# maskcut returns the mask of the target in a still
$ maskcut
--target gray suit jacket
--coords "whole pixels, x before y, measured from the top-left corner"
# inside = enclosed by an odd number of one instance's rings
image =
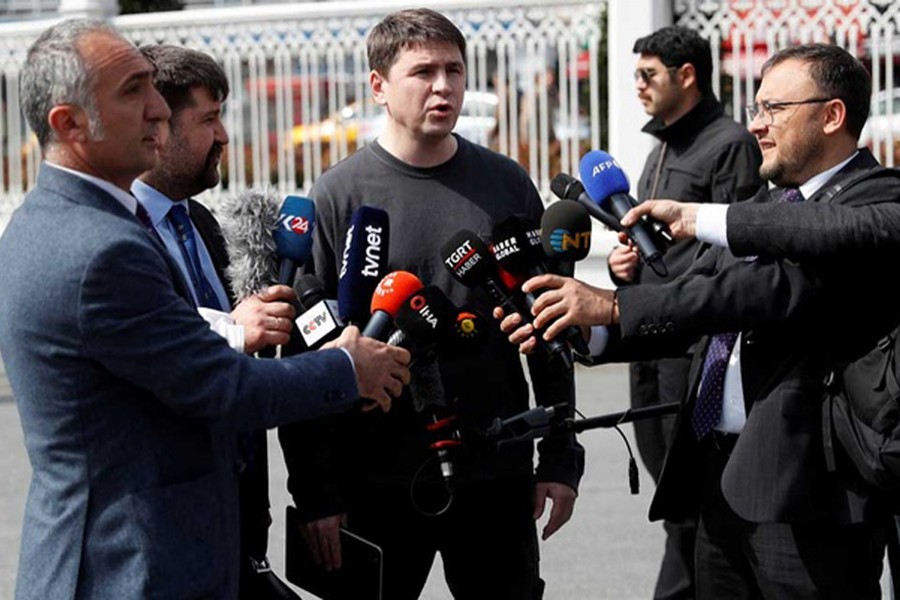
[[[0,241],[0,349],[19,409],[33,475],[26,506],[16,598],[52,599],[75,598],[233,598],[237,594],[238,530],[234,432],[258,429],[345,410],[357,397],[353,367],[342,351],[330,350],[279,360],[257,360],[235,352],[196,314],[176,268],[163,248],[119,202],[89,182],[44,165],[35,188],[15,214]]]

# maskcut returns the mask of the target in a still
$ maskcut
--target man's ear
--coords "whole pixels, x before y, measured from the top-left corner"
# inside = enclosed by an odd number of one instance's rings
[[[90,140],[90,131],[89,120],[85,111],[79,107],[73,105],[63,104],[52,107],[48,115],[48,122],[57,139],[62,142],[84,143]]]
[[[686,89],[697,85],[696,69],[692,63],[684,63],[677,71],[678,76],[680,79],[682,89]]]
[[[371,70],[369,77],[369,81],[373,96],[373,98],[378,105],[386,106],[387,102],[386,95],[384,87],[388,80],[376,70]]]
[[[824,116],[823,123],[823,132],[827,135],[831,135],[846,127],[847,108],[843,101],[839,99],[834,99],[825,103],[823,112]]]

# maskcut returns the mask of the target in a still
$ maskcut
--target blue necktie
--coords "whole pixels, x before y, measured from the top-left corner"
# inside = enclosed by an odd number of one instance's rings
[[[174,228],[181,253],[190,275],[191,281],[200,306],[222,311],[223,308],[211,285],[205,276],[201,267],[197,245],[190,219],[185,208],[174,203],[168,214],[169,220]]]
[[[695,405],[691,423],[697,439],[702,439],[718,424],[721,418],[725,375],[730,355],[738,336],[738,332],[728,332],[712,336],[704,362],[700,388]]]
[[[738,334],[734,332],[713,335],[711,339],[704,362],[700,388],[691,421],[697,439],[702,439],[721,421],[725,374],[730,356],[737,338]],[[798,187],[786,187],[775,202],[801,202],[805,199]]]

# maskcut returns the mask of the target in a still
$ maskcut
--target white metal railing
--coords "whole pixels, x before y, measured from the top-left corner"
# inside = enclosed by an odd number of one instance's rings
[[[849,50],[869,67],[873,80],[873,98],[871,115],[862,137],[862,142],[869,145],[878,159],[888,167],[900,163],[900,89],[895,82],[900,48],[898,25],[900,18],[900,2],[885,0],[675,0],[676,23],[698,30],[712,42],[715,73],[713,80],[723,94],[737,120],[745,120],[743,106],[752,102],[759,82],[761,66],[768,56],[788,45],[811,42],[834,43]]]
[[[404,6],[382,0],[375,2],[338,2],[240,7],[120,16],[113,22],[137,44],[162,43],[181,44],[207,52],[223,65],[233,89],[223,112],[231,140],[222,163],[223,183],[208,195],[213,204],[223,195],[248,186],[273,185],[283,194],[308,189],[321,173],[375,136],[383,117],[369,98],[365,38],[369,29],[386,14]],[[521,162],[542,191],[548,195],[551,176],[560,170],[572,172],[586,148],[599,146],[600,135],[598,50],[601,38],[600,15],[602,5],[594,0],[447,0],[428,5],[450,17],[467,37],[468,96],[457,129],[478,143],[489,145]],[[18,74],[31,41],[49,23],[0,24],[0,81],[6,104],[0,114],[2,176],[0,192],[0,225],[34,181],[39,161],[39,151],[19,113]]]

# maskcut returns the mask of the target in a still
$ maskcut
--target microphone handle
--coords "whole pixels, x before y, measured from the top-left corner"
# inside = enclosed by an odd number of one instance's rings
[[[372,338],[384,342],[389,338],[393,324],[393,320],[390,314],[382,310],[375,310],[372,314],[370,319],[361,333],[362,336]]]
[[[666,244],[670,245],[675,242],[673,235],[666,224],[656,219],[653,219],[645,215],[641,218],[646,224],[652,228],[655,236]],[[629,201],[632,208],[638,206],[637,200],[629,195]]]
[[[575,326],[568,326],[563,333],[563,336],[572,350],[578,354],[585,357],[590,356],[590,351],[580,329]],[[540,263],[529,268],[528,273],[529,277],[534,277],[538,275],[549,273],[548,269],[544,265]],[[545,290],[537,290],[537,294],[529,293],[525,295],[527,305],[530,311],[536,298]],[[568,264],[572,265],[572,275],[569,277],[574,277],[574,264],[570,260]]]
[[[535,337],[538,341],[538,343],[543,344],[552,355],[558,358],[567,370],[571,370],[574,366],[571,354],[567,345],[557,337],[549,341],[545,340],[542,335],[545,330],[536,328]],[[530,322],[531,309],[536,299],[535,295],[529,292],[524,294]],[[568,335],[568,329],[564,334],[564,336]]]
[[[279,268],[278,283],[284,285],[293,286],[294,281],[297,269],[296,263],[290,258],[282,257],[279,264]]]
[[[664,277],[668,275],[668,271],[662,260],[662,253],[657,247],[649,232],[643,223],[638,223],[634,226],[626,229],[629,236],[635,244],[645,261],[657,275]],[[632,206],[628,195],[620,193],[616,193],[609,197],[608,202],[612,214],[620,221]]]
[[[619,233],[623,229],[620,222],[611,214],[604,210],[589,198],[586,193],[581,193],[575,200],[585,208],[591,216],[605,225],[610,229]]]

